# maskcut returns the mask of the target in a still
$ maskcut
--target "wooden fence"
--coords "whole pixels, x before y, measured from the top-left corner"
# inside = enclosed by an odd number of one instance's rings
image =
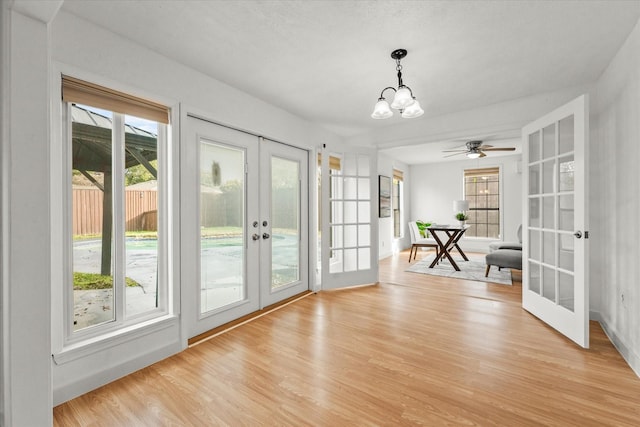
[[[214,193],[201,193],[201,225],[205,227],[242,226],[243,221],[242,200],[242,193],[239,189],[220,194]],[[73,235],[81,235],[102,234],[103,205],[103,193],[100,189],[88,188],[73,188]],[[125,190],[125,219],[126,231],[157,231],[157,190]],[[279,189],[274,192],[273,215],[273,228],[297,228],[298,212],[295,205],[296,195],[294,189]]]
[[[102,234],[103,202],[104,197],[102,190],[89,188],[73,188],[73,235],[81,235]],[[126,190],[125,195],[125,223],[126,231],[157,231],[157,191],[151,190]]]

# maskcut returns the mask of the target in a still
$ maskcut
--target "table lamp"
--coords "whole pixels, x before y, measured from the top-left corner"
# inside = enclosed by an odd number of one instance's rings
[[[469,201],[465,200],[454,200],[453,203],[453,209],[454,213],[461,213],[459,212],[465,213],[469,208]]]
[[[461,225],[464,225],[464,223],[467,218],[466,212],[469,208],[469,202],[466,200],[453,200],[453,209],[455,217],[459,220]]]

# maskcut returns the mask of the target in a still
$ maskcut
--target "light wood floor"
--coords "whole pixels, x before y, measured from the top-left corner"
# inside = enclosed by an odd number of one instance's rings
[[[405,273],[408,253],[381,261],[380,285],[314,294],[90,393],[54,408],[55,426],[209,426],[216,425],[367,426],[376,425],[477,426],[640,426],[640,380],[630,369],[595,322],[591,326],[591,349],[584,351],[520,308],[520,281],[515,281],[512,287]]]

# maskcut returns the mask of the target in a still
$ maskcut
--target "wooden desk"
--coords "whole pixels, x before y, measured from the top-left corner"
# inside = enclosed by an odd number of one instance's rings
[[[458,251],[465,261],[469,261],[466,255],[459,246],[458,242],[470,226],[469,225],[461,226],[444,226],[436,225],[427,228],[440,247],[438,253],[428,268],[432,268],[442,259],[446,256],[449,261],[456,271],[460,271],[460,269],[451,256],[450,252],[455,248]]]

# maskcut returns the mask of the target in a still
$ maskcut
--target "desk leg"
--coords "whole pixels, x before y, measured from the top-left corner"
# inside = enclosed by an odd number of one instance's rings
[[[452,250],[453,248],[451,243],[455,241],[458,234],[457,232],[453,232],[452,234],[446,233],[450,236],[445,247],[444,252],[445,255],[452,265],[456,271],[460,271],[460,269],[453,259],[450,254],[450,250],[446,249],[451,247]]]
[[[429,268],[433,268],[438,262],[446,256],[449,261],[456,271],[460,271],[460,269],[451,256],[448,249],[452,244],[456,237],[457,237],[458,233],[454,232],[452,233],[446,232],[448,239],[446,243],[447,244],[443,244],[441,239],[438,237],[437,233],[432,230],[431,233],[438,244],[440,249],[439,253],[430,265]]]
[[[468,257],[466,255],[459,246],[458,242],[462,237],[466,231],[466,229],[464,229],[459,232],[458,233],[453,243],[453,247],[455,247],[465,261],[469,261]]]
[[[430,232],[436,241],[439,247],[436,251],[436,256],[430,265],[429,268],[433,268],[443,257],[446,251],[445,247],[435,231],[431,230]]]

